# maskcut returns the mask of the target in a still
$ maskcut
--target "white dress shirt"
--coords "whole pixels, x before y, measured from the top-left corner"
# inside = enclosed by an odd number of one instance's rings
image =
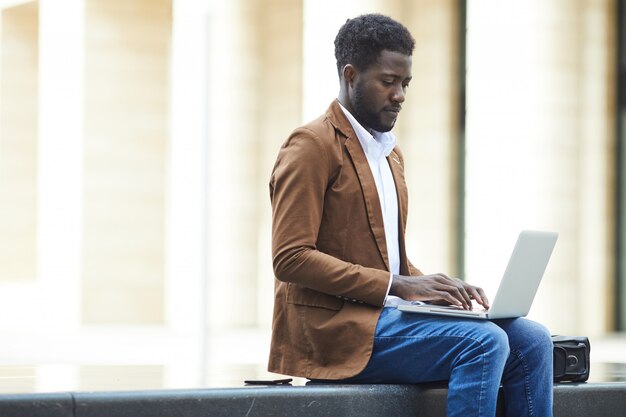
[[[362,126],[346,108],[340,106],[353,128],[364,151],[376,185],[384,221],[384,226],[390,271],[390,278],[387,293],[388,295],[394,275],[399,275],[400,262],[398,228],[398,204],[396,187],[387,158],[396,145],[396,137],[390,132],[379,132],[372,130],[371,133]],[[402,299],[398,297],[387,295],[384,306],[396,305]]]

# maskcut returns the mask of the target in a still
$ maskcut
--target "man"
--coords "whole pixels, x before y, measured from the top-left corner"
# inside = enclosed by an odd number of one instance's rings
[[[407,211],[407,191],[403,172],[404,160],[391,131],[402,107],[410,80],[414,39],[403,25],[383,15],[371,14],[348,20],[336,35],[335,50],[340,81],[339,97],[320,118],[295,130],[281,147],[269,184],[273,213],[272,246],[276,283],[272,341],[268,370],[273,372],[321,380],[373,383],[414,383],[449,380],[447,411],[449,416],[495,416],[498,387],[502,383],[507,416],[552,416],[552,342],[545,327],[525,319],[486,321],[447,318],[403,313],[394,307],[403,300],[425,300],[470,309],[473,301],[487,308],[489,303],[482,289],[441,274],[424,275],[407,260],[404,237]]]

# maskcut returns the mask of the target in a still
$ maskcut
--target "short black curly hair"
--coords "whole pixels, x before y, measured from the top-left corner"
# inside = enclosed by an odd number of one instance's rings
[[[415,45],[415,40],[405,26],[387,16],[380,14],[365,14],[352,19],[348,19],[338,32],[334,42],[337,67],[340,78],[344,65],[351,64],[361,71],[367,70],[370,65],[374,64],[383,50],[387,50],[411,56]]]

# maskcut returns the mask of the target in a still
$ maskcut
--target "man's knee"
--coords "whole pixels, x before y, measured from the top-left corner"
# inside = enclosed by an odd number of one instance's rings
[[[480,368],[477,371],[483,376],[487,374],[496,379],[500,377],[510,353],[509,341],[506,333],[502,329],[490,322],[486,321],[476,325],[468,338],[465,341],[465,346],[459,358],[463,364],[480,364]],[[480,377],[477,373],[476,378]]]
[[[472,352],[471,356],[484,358],[490,363],[504,365],[510,353],[509,339],[505,331],[493,323],[488,321],[475,322],[473,328],[468,335],[468,343],[466,353]]]
[[[553,345],[550,332],[546,327],[539,323],[527,320],[529,323],[530,329],[527,333],[529,338],[532,342],[530,347],[534,350],[539,358],[542,358],[551,360],[553,355]]]
[[[510,353],[509,339],[507,334],[504,330],[490,322],[486,322],[485,330],[483,336],[482,341],[485,351],[489,353],[490,355],[500,359],[504,364]]]
[[[513,349],[523,356],[533,360],[533,362],[551,362],[553,353],[553,345],[550,332],[546,327],[541,324],[531,320],[520,318],[512,321],[510,326],[506,327],[510,343]]]

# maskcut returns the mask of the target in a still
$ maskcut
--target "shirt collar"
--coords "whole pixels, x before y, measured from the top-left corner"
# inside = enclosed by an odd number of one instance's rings
[[[396,137],[390,132],[379,132],[372,129],[372,133],[365,129],[343,105],[339,103],[340,107],[346,116],[353,128],[366,155],[377,160],[384,156],[385,157],[389,156],[389,155],[396,145]]]

